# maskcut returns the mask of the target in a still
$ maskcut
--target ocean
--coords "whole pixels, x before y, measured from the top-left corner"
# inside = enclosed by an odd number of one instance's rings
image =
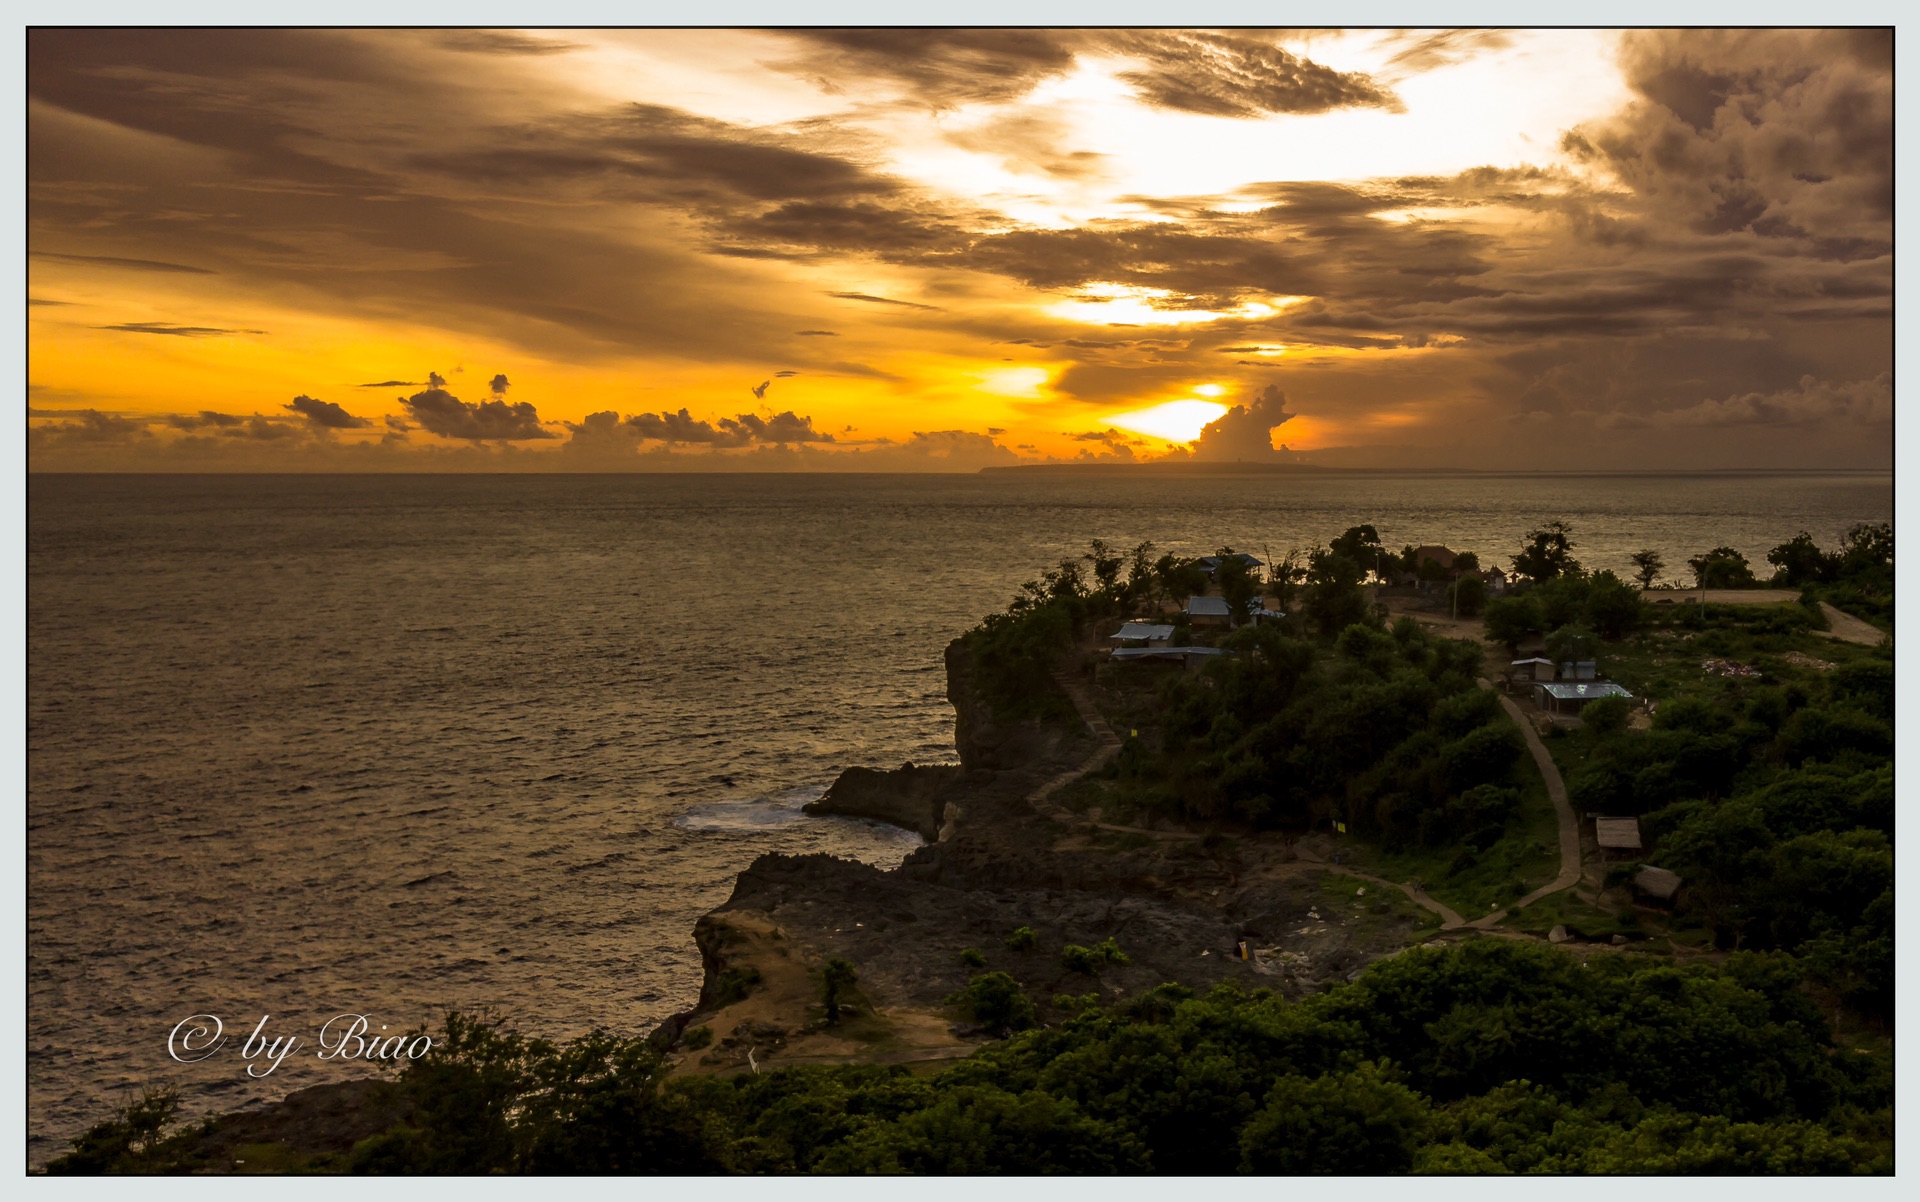
[[[889,866],[919,844],[916,836],[873,824],[799,813],[844,767],[953,760],[941,649],[1042,570],[1095,539],[1197,555],[1225,546],[1273,557],[1371,521],[1388,547],[1440,542],[1503,565],[1533,524],[1567,519],[1582,563],[1625,573],[1632,551],[1653,546],[1680,576],[1687,556],[1725,543],[1754,561],[1802,529],[1830,547],[1851,523],[1892,520],[1891,474],[1567,475],[1326,474],[1132,478],[1014,473],[973,476],[31,476],[28,483],[27,825],[29,1162],[38,1165],[144,1085],[177,1085],[193,1115],[260,1104],[305,1086],[366,1074],[366,1063],[313,1056],[319,1027],[336,1014],[364,1014],[377,1034],[437,1023],[445,1009],[492,1010],[526,1033],[559,1040],[595,1027],[635,1034],[694,1002],[701,979],[693,920],[726,898],[735,873],[764,852],[827,852]],[[230,1044],[195,1064],[169,1057],[169,1034],[193,1015],[218,1015]],[[260,1020],[303,1045],[265,1077],[249,1077],[237,1049]]]

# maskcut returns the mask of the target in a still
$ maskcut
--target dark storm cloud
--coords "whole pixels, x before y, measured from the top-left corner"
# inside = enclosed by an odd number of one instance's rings
[[[1397,98],[1365,76],[1338,72],[1291,53],[1265,37],[1254,34],[1179,30],[839,29],[785,31],[807,47],[798,57],[771,65],[836,92],[846,83],[878,77],[895,81],[916,102],[938,111],[965,104],[1003,102],[1019,98],[1043,81],[1070,72],[1080,54],[1121,55],[1142,62],[1143,68],[1120,75],[1148,105],[1215,116],[1249,117],[1275,113],[1314,113],[1351,106],[1399,107]]]
[[[240,329],[175,325],[171,323],[149,322],[135,322],[92,327],[100,330],[193,338],[215,337],[239,334],[246,335],[264,335],[267,331],[254,329]]]
[[[892,196],[899,185],[842,156],[800,149],[803,132],[767,132],[701,119],[661,106],[625,106],[500,128],[480,115],[498,111],[487,77],[451,73],[420,54],[430,34],[306,30],[34,30],[29,38],[29,216],[36,238],[73,235],[114,253],[80,256],[38,252],[54,261],[205,273],[213,268],[258,285],[317,291],[369,321],[460,310],[468,328],[582,362],[649,352],[696,359],[723,352],[745,335],[773,341],[792,319],[775,300],[751,300],[746,271],[729,271],[668,223],[606,223],[550,207],[553,199],[628,201],[676,208],[703,222],[785,201]],[[151,163],[128,163],[112,127],[167,138],[177,149]],[[378,120],[391,136],[373,142],[362,136],[368,120]],[[103,220],[101,196],[132,219]],[[681,302],[661,308],[663,290]]]
[[[166,420],[168,427],[181,430],[194,430],[208,427],[223,429],[238,427],[244,424],[247,419],[239,416],[210,411],[202,411],[195,415],[171,415]]]
[[[938,311],[938,306],[924,304],[883,297],[857,292],[832,291],[825,294],[833,298],[932,311]]]
[[[527,402],[509,404],[498,399],[477,403],[464,403],[439,386],[407,397],[402,402],[415,421],[430,433],[443,437],[473,441],[550,439],[557,436],[542,427],[534,406]]]
[[[30,449],[55,448],[65,446],[122,444],[153,438],[145,422],[87,409],[74,411],[69,415],[73,420],[30,426],[28,433]]]
[[[916,207],[910,204],[884,205],[861,202],[792,201],[756,214],[736,215],[713,222],[715,236],[730,240],[721,252],[759,257],[809,257],[848,252],[876,254],[897,259],[913,259],[964,245],[969,231],[938,206]]]
[[[503,373],[498,373],[489,383],[489,389],[492,395],[497,398],[504,397],[511,386],[508,377]]]
[[[365,419],[354,416],[335,403],[301,395],[293,399],[285,408],[303,416],[316,426],[331,429],[350,429],[367,427],[372,424]]]
[[[1794,426],[1813,425],[1825,426],[1838,422],[1860,425],[1890,425],[1893,415],[1892,374],[1884,373],[1872,379],[1837,384],[1803,375],[1797,387],[1768,394],[1754,392],[1718,400],[1706,400],[1687,408],[1663,410],[1646,415],[1643,424],[1659,427],[1718,427],[1752,425]]]
[[[839,82],[878,77],[890,79],[901,85],[914,99],[938,111],[963,104],[1003,102],[1021,97],[1041,81],[1068,71],[1075,60],[1066,36],[1054,31],[1017,29],[864,28],[783,30],[806,47],[794,58],[771,66],[810,79],[829,91],[839,91]]]
[[[1614,172],[1656,216],[1709,235],[1747,231],[1765,238],[1864,240],[1868,249],[1889,246],[1893,190],[1893,93],[1888,30],[1686,30],[1626,35],[1620,63],[1639,99],[1614,118],[1585,124],[1567,134],[1566,150]]]
[[[526,126],[491,129],[482,146],[416,155],[412,161],[418,167],[492,185],[525,186],[595,178],[626,185],[630,196],[682,201],[732,199],[768,202],[823,201],[890,195],[900,190],[900,184],[844,157],[809,149],[802,134],[763,131],[697,116],[669,106],[634,103],[613,111],[556,118]]]
[[[753,414],[741,414],[733,418],[720,418],[716,424],[693,418],[686,408],[677,412],[643,413],[626,418],[625,422],[640,438],[673,444],[708,445],[720,447],[743,447],[757,444],[776,445],[836,442],[834,436],[814,429],[811,417],[803,417],[788,411],[766,418]]]
[[[1132,85],[1141,101],[1156,107],[1219,117],[1253,118],[1282,113],[1309,114],[1354,107],[1376,107],[1398,112],[1404,107],[1396,96],[1364,74],[1338,72],[1298,56],[1269,41],[1238,34],[1185,31],[1144,31],[1108,34],[1102,39],[1107,49],[1142,59],[1148,64],[1144,70],[1121,73],[1119,78]]]
[[[1271,431],[1296,416],[1286,411],[1287,397],[1277,386],[1268,385],[1247,404],[1231,406],[1228,412],[1206,426],[1193,445],[1194,458],[1204,460],[1273,460],[1281,457],[1271,444]]]
[[[209,269],[162,261],[134,258],[69,254],[40,251],[29,251],[30,257],[68,263],[117,267],[133,270],[168,273],[195,274],[216,274]]]

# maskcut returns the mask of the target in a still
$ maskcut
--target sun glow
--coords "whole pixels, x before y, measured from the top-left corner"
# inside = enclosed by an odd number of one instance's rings
[[[1199,437],[1204,427],[1227,412],[1227,406],[1208,401],[1184,399],[1164,403],[1144,409],[1105,417],[1102,421],[1125,430],[1148,435],[1172,442],[1190,442]]]

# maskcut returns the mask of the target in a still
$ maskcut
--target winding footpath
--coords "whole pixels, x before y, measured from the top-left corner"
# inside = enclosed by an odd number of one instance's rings
[[[1582,872],[1578,823],[1569,801],[1563,779],[1550,753],[1520,707],[1510,698],[1500,694],[1500,703],[1520,729],[1544,781],[1558,821],[1560,868],[1554,880],[1524,896],[1511,907],[1497,911],[1466,924],[1470,928],[1487,929],[1516,911],[1521,910],[1547,896],[1570,888],[1579,882]],[[1492,689],[1490,682],[1481,679],[1480,687]]]

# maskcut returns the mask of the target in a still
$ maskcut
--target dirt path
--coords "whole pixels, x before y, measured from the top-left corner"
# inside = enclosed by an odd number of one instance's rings
[[[1864,621],[1840,610],[1823,600],[1819,605],[1829,624],[1829,631],[1819,632],[1835,640],[1876,647],[1890,637],[1884,632]]]
[[[1512,906],[1464,924],[1471,928],[1485,929],[1546,896],[1570,888],[1580,881],[1582,872],[1578,823],[1568,799],[1563,779],[1549,752],[1518,705],[1508,697],[1499,696],[1500,703],[1519,727],[1544,781],[1558,821],[1560,868],[1554,880],[1524,896]],[[1491,688],[1489,681],[1481,680],[1481,687]]]
[[[1052,795],[1103,765],[1122,747],[1122,742],[1098,710],[1089,691],[1082,682],[1070,673],[1055,669],[1053,676],[1097,741],[1096,750],[1079,766],[1059,774],[1040,785],[1026,799],[1029,803],[1058,820],[1068,822],[1083,821],[1066,809],[1051,802]]]

